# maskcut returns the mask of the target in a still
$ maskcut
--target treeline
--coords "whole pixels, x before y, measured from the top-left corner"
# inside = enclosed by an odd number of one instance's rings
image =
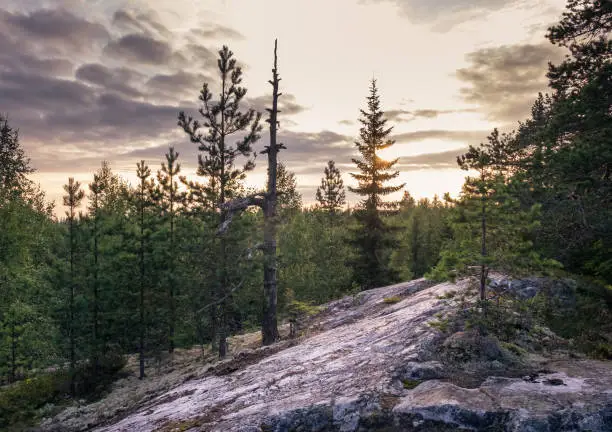
[[[387,198],[405,187],[395,183],[397,160],[384,161],[377,152],[394,144],[380,104],[375,80],[360,119],[362,126],[356,147],[360,156],[354,159],[356,187],[347,188],[362,198],[355,210],[347,211],[345,188],[334,161],[321,168],[324,176],[315,197],[319,205],[305,210],[292,170],[276,160],[276,153],[286,147],[276,142],[278,81],[275,61],[273,80],[274,94],[268,120],[272,144],[267,148],[269,183],[266,191],[247,190],[244,179],[254,165],[254,146],[262,134],[261,113],[239,108],[247,90],[241,87],[241,71],[226,46],[219,53],[219,73],[223,87],[215,100],[206,83],[200,95],[202,123],[181,112],[178,124],[199,149],[198,174],[203,182],[188,181],[180,172],[181,156],[171,147],[158,168],[141,161],[134,165],[139,181],[130,186],[103,163],[85,191],[73,178],[65,186],[65,217],[56,221],[41,191],[26,178],[33,171],[20,146],[17,132],[4,117],[0,123],[0,294],[0,371],[3,381],[14,381],[53,365],[71,370],[72,394],[87,393],[108,373],[120,367],[124,353],[140,353],[141,377],[145,376],[148,362],[180,347],[209,345],[222,356],[226,355],[228,335],[264,326],[263,343],[278,339],[276,324],[297,302],[319,304],[350,292],[424,276],[442,280],[468,274],[479,276],[484,300],[489,269],[518,273],[551,272],[561,268],[612,284],[611,205],[611,43],[608,37],[612,13],[606,1],[571,1],[561,23],[548,31],[551,43],[568,45],[573,55],[548,71],[553,94],[537,98],[530,117],[509,135],[493,131],[486,143],[473,147],[457,161],[469,174],[460,197],[415,201],[407,191],[398,203]]]

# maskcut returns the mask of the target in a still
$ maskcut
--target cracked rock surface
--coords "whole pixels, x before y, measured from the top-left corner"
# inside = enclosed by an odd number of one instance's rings
[[[489,377],[477,388],[463,388],[444,380],[442,366],[435,362],[422,362],[421,354],[436,336],[436,330],[426,324],[447,307],[438,297],[449,291],[463,290],[465,285],[446,283],[432,286],[422,279],[372,290],[328,304],[298,344],[282,344],[238,368],[230,368],[224,373],[211,373],[191,379],[137,406],[130,412],[100,422],[92,429],[84,418],[60,416],[47,422],[44,430],[94,430],[100,432],[139,431],[395,431],[494,430],[521,431],[612,431],[612,368],[609,363],[586,360],[564,360],[547,364],[547,372],[524,378]],[[402,386],[402,378],[419,380],[416,386]]]

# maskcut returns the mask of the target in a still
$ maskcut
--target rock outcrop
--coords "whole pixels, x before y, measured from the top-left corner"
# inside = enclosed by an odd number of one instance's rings
[[[275,348],[247,352],[213,367],[161,395],[143,402],[130,412],[116,418],[101,420],[99,413],[79,414],[64,413],[44,423],[45,431],[93,430],[86,425],[98,425],[92,429],[99,432],[174,431],[435,431],[468,430],[535,431],[612,431],[612,366],[608,363],[589,360],[561,360],[548,362],[545,370],[520,377],[490,376],[474,388],[462,387],[446,376],[444,366],[425,355],[436,340],[438,332],[427,323],[448,307],[440,298],[447,292],[464,289],[465,285],[448,283],[432,286],[423,279],[364,292],[329,304],[297,343],[282,342]]]

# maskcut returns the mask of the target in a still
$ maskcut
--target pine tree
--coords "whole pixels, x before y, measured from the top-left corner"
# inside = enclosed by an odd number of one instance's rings
[[[199,112],[204,118],[203,124],[182,112],[179,115],[179,125],[204,154],[199,156],[199,174],[207,177],[218,193],[215,200],[219,207],[237,194],[240,182],[245,178],[246,172],[254,168],[254,156],[252,146],[260,137],[261,126],[260,122],[261,114],[250,109],[243,113],[240,109],[240,103],[248,91],[240,85],[242,78],[242,72],[228,47],[224,46],[219,52],[218,66],[220,75],[221,89],[218,101],[212,102],[212,94],[207,83],[204,84],[199,98],[203,105]],[[229,270],[230,258],[228,254],[226,237],[220,236],[218,243],[219,251],[217,266],[219,270],[217,284],[212,297],[219,301],[219,312],[211,317],[219,332],[219,355],[222,359],[226,354],[226,311],[231,289]],[[234,146],[226,142],[232,134],[246,131],[246,135]],[[219,225],[226,226],[227,210],[223,209],[219,214]],[[246,157],[247,161],[243,168],[235,168],[235,161],[240,156]],[[200,132],[200,128],[206,128],[207,134]]]
[[[349,187],[350,191],[365,197],[360,203],[360,207],[355,213],[359,227],[355,232],[355,238],[353,242],[359,250],[358,258],[354,261],[356,279],[363,289],[367,289],[393,282],[397,277],[389,267],[389,248],[395,244],[395,240],[391,237],[393,229],[383,221],[382,214],[396,207],[395,203],[382,201],[384,197],[402,189],[404,185],[392,186],[384,185],[389,181],[399,176],[399,171],[390,171],[399,160],[385,161],[378,156],[378,152],[388,148],[395,142],[387,137],[391,134],[392,127],[386,129],[386,121],[380,108],[380,103],[375,80],[372,80],[368,102],[368,111],[361,110],[362,117],[359,121],[363,124],[360,133],[361,140],[355,143],[362,157],[361,159],[352,159],[361,172],[356,174],[351,173],[352,177],[358,181],[358,187]]]
[[[145,262],[145,254],[147,237],[146,234],[146,222],[145,220],[147,208],[152,205],[150,193],[153,187],[152,181],[149,179],[151,172],[143,159],[137,166],[137,176],[140,180],[137,193],[137,207],[139,219],[138,225],[139,229],[139,269],[140,273],[139,284],[139,379],[145,378],[145,335],[146,331],[145,310],[145,301],[147,278]]]
[[[76,208],[80,206],[84,196],[84,191],[80,188],[81,184],[70,177],[67,185],[63,187],[67,194],[63,198],[63,204],[69,208],[66,214],[69,225],[69,240],[70,244],[69,248],[70,258],[70,286],[69,309],[69,328],[70,350],[71,393],[74,398],[75,392],[75,385],[74,376],[76,368],[75,331],[75,289],[76,287],[74,262],[75,260],[75,236]]]
[[[173,353],[175,346],[176,306],[177,285],[176,282],[176,268],[175,229],[178,207],[183,200],[183,194],[178,191],[178,184],[176,180],[180,173],[180,164],[177,162],[179,155],[171,146],[165,156],[166,161],[158,172],[157,177],[159,185],[159,200],[163,214],[168,221],[169,225],[168,242],[168,266],[166,274],[166,278],[168,287],[168,305],[169,309],[168,328],[168,352]]]
[[[227,213],[227,217],[219,232],[224,233],[227,229],[234,214],[242,212],[251,206],[257,206],[263,209],[264,215],[264,240],[263,244],[264,260],[264,305],[262,325],[262,341],[265,346],[278,340],[277,315],[276,243],[277,231],[277,210],[281,209],[282,213],[292,212],[301,206],[301,196],[295,191],[295,175],[286,171],[284,165],[277,161],[277,152],[286,147],[281,143],[277,143],[278,115],[278,98],[283,94],[278,92],[279,82],[277,63],[277,41],[275,39],[273,77],[269,82],[273,86],[272,103],[272,108],[266,108],[270,115],[266,122],[270,123],[270,144],[261,152],[268,155],[268,169],[267,190],[263,192],[258,192],[225,203],[222,207]]]
[[[99,274],[99,262],[100,252],[99,247],[102,204],[104,189],[104,185],[99,172],[94,174],[93,182],[89,183],[89,214],[92,220],[92,236],[93,240],[92,251],[93,258],[92,291],[93,295],[92,302],[92,328],[91,351],[93,368],[96,374],[99,368],[99,358],[101,351],[99,325],[99,310],[100,306],[99,291],[100,287]]]
[[[279,195],[278,202],[278,206],[281,211],[281,216],[286,219],[291,217],[299,212],[302,206],[302,196],[297,190],[297,182],[295,173],[287,169],[284,163],[279,162],[277,169],[277,188]]]
[[[486,300],[486,289],[490,268],[514,274],[530,271],[540,271],[559,265],[555,261],[543,259],[533,248],[532,236],[534,229],[539,226],[540,205],[535,205],[527,210],[522,209],[513,192],[514,186],[499,169],[500,153],[495,131],[489,137],[488,144],[482,144],[478,147],[470,146],[467,153],[457,158],[459,166],[465,170],[474,170],[478,172],[478,177],[467,177],[459,200],[451,200],[454,205],[451,221],[453,240],[441,253],[441,260],[430,276],[435,279],[453,278],[459,275],[471,274],[474,267],[478,267],[479,293],[481,302]]]
[[[333,215],[341,209],[346,203],[346,199],[343,181],[339,170],[335,165],[334,161],[330,160],[324,170],[324,177],[321,181],[321,186],[317,188],[316,195],[316,199],[319,203],[322,209]]]
[[[35,170],[31,168],[29,158],[26,157],[24,152],[20,145],[18,130],[13,129],[9,124],[6,117],[0,114],[0,198],[9,194],[15,194],[24,191],[30,183],[26,176]]]

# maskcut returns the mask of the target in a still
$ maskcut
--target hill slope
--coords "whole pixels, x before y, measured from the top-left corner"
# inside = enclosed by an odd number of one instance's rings
[[[297,342],[285,341],[271,347],[241,351],[228,361],[208,365],[194,364],[188,372],[152,391],[136,393],[132,405],[109,413],[104,401],[93,407],[69,410],[43,424],[44,431],[93,430],[100,432],[123,431],[351,431],[362,430],[433,431],[465,429],[482,430],[530,430],[537,431],[612,430],[612,368],[609,363],[586,360],[565,360],[546,361],[545,369],[527,378],[490,377],[474,388],[463,388],[446,379],[443,365],[429,358],[429,348],[436,339],[437,332],[426,323],[447,307],[439,298],[447,292],[464,289],[466,283],[430,285],[424,279],[368,291],[330,303],[313,321],[307,333]]]

